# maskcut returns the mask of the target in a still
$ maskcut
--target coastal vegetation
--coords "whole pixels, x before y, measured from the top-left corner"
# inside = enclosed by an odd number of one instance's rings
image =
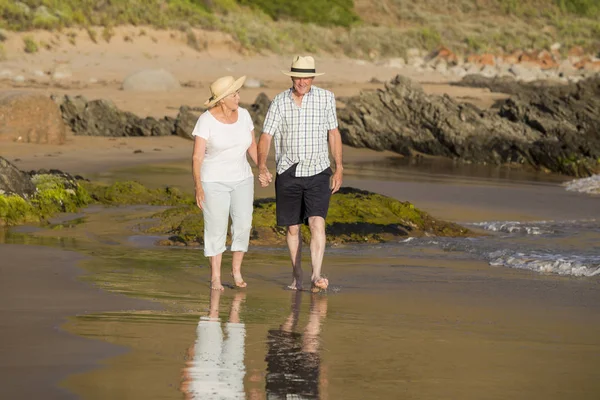
[[[203,217],[192,196],[173,188],[149,189],[136,182],[116,182],[109,186],[83,181],[74,181],[69,177],[53,174],[33,175],[32,180],[36,187],[36,192],[29,200],[15,194],[0,194],[0,225],[16,225],[26,223],[43,223],[60,212],[75,212],[90,204],[100,204],[111,206],[142,204],[172,206],[154,215],[154,223],[142,229],[148,233],[170,235],[169,239],[161,243],[167,245],[202,245],[203,229]],[[384,242],[400,236],[420,236],[425,234],[444,236],[466,236],[472,232],[456,224],[436,220],[410,203],[400,201],[377,194],[350,188],[342,188],[339,194],[333,195],[327,225],[327,235],[330,243],[357,242]],[[254,218],[252,238],[253,244],[283,244],[285,240],[285,230],[276,224],[274,199],[257,199],[254,205]],[[305,239],[309,237],[308,227],[303,227]]]
[[[487,52],[509,52],[521,49],[549,49],[556,43],[560,44],[559,51],[566,52],[573,46],[580,46],[588,52],[596,52],[600,43],[600,0],[448,0],[441,8],[439,2],[432,0],[414,2],[406,0],[374,1],[330,0],[309,0],[302,2],[289,0],[120,0],[95,2],[79,0],[26,0],[18,1],[0,0],[0,28],[16,31],[27,31],[36,29],[55,30],[82,28],[95,33],[94,27],[101,27],[103,40],[110,41],[113,27],[120,25],[149,26],[161,29],[179,29],[187,33],[189,44],[197,43],[190,37],[191,27],[227,33],[249,51],[268,51],[280,53],[294,51],[342,53],[350,56],[375,58],[379,57],[404,56],[409,48],[431,49],[443,45],[460,54]]]

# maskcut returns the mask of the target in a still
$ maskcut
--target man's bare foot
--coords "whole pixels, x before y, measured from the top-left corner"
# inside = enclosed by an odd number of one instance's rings
[[[232,276],[234,280],[234,285],[239,288],[243,288],[247,287],[247,284],[243,279],[241,275],[242,274],[236,275],[232,273]]]
[[[211,289],[214,290],[224,291],[224,288],[220,281],[216,279],[211,281]]]
[[[312,281],[311,291],[314,292],[318,292],[322,290],[327,290],[329,283],[327,278],[321,277]]]

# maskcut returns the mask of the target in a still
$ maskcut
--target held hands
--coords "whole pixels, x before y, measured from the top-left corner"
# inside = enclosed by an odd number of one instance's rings
[[[259,180],[262,188],[263,187],[267,187],[272,181],[272,175],[268,170],[266,167],[263,167],[259,169]]]
[[[196,203],[198,207],[202,210],[203,210],[203,205],[205,197],[204,192],[202,187],[200,186],[201,187],[196,187],[195,192]]]

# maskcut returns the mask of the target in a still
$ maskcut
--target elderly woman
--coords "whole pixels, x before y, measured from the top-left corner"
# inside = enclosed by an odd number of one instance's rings
[[[211,97],[204,104],[209,109],[200,116],[192,133],[195,139],[192,161],[196,203],[203,210],[204,220],[204,255],[210,259],[211,273],[211,288],[215,290],[224,290],[221,280],[221,263],[226,241],[229,216],[232,220],[231,229],[233,258],[232,263],[232,276],[237,287],[246,287],[241,274],[241,266],[244,254],[248,249],[252,220],[254,187],[253,174],[247,158],[247,154],[257,164],[257,150],[252,119],[248,111],[239,106],[239,91],[245,80],[245,76],[236,80],[229,75],[218,79],[210,85]]]

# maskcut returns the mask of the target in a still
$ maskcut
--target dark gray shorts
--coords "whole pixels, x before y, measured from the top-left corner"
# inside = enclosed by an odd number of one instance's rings
[[[298,225],[303,223],[307,225],[309,217],[318,216],[326,218],[329,206],[330,196],[331,198],[330,179],[332,172],[330,167],[316,175],[307,177],[296,177],[295,174],[297,163],[281,174],[277,174],[275,179],[276,199],[276,209],[277,225],[282,226]]]

